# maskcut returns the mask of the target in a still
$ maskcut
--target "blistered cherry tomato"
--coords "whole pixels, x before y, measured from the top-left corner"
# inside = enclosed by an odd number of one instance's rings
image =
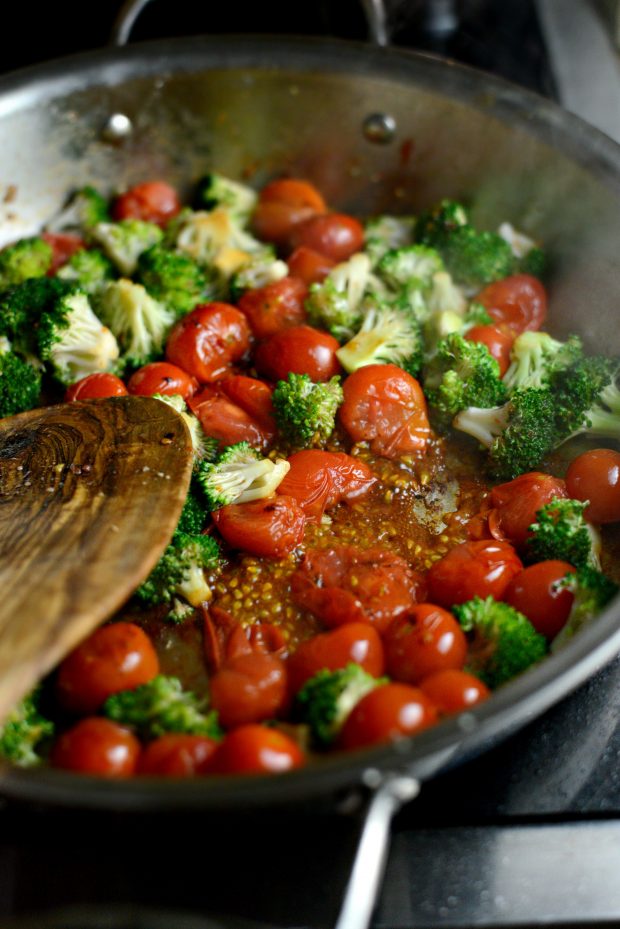
[[[462,669],[467,653],[467,641],[464,633],[454,616],[442,608],[430,603],[421,603],[413,607],[390,624],[383,636],[388,675],[400,682],[416,684],[431,674],[448,669]]]
[[[206,387],[188,401],[189,407],[199,420],[205,433],[209,436],[216,439],[224,446],[244,441],[256,448],[266,450],[275,435],[275,425],[267,426],[264,419],[259,420],[226,396],[220,384]]]
[[[295,226],[314,215],[326,212],[327,207],[321,194],[310,182],[300,179],[285,178],[274,181],[266,185],[260,193],[258,203],[252,219],[253,228],[259,238],[282,246],[286,244]]]
[[[230,364],[241,359],[249,349],[251,335],[249,326],[245,315],[232,305],[218,302],[200,305],[179,320],[170,333],[166,346],[166,356],[168,360],[193,376],[202,384],[215,380],[226,372]]]
[[[307,207],[317,213],[324,213],[327,209],[323,196],[313,183],[305,179],[291,178],[281,178],[270,182],[263,187],[259,195],[259,202],[282,202],[301,207]]]
[[[139,741],[129,730],[107,719],[98,717],[87,717],[59,736],[52,749],[51,762],[53,766],[76,772],[109,777],[127,777],[135,772],[141,748]]]
[[[241,655],[226,662],[211,678],[209,682],[210,706],[217,711],[221,724],[226,728],[232,728],[243,724],[259,722],[276,717],[285,709],[287,702],[287,683],[285,663],[275,655],[256,652]]]
[[[498,362],[500,377],[504,376],[510,364],[510,353],[515,337],[515,333],[506,327],[491,325],[480,325],[471,327],[466,333],[464,339],[486,345],[491,355]]]
[[[375,688],[363,697],[355,706],[345,722],[338,739],[338,747],[345,749],[354,749],[389,742],[405,736],[410,736],[434,724],[437,719],[437,711],[433,703],[419,688],[399,683],[389,683]]]
[[[431,436],[425,399],[418,382],[402,369],[390,364],[376,364],[362,367],[346,378],[343,386],[344,401],[339,410],[340,421],[354,442],[369,441],[371,452],[392,459],[402,455],[423,453]]]
[[[321,633],[301,643],[288,660],[288,670],[291,693],[297,693],[304,683],[322,669],[333,670],[343,669],[351,663],[356,663],[372,676],[379,677],[385,672],[384,648],[379,633],[368,623],[350,622],[329,632]]]
[[[284,329],[303,324],[306,318],[303,302],[307,294],[307,287],[301,279],[294,277],[286,277],[272,283],[245,292],[238,302],[238,307],[246,316],[256,339],[265,339]]]
[[[198,386],[196,379],[177,366],[166,362],[153,362],[142,367],[133,373],[128,382],[128,392],[134,395],[151,396],[155,394],[170,395],[179,395],[186,399],[194,394]]]
[[[494,537],[508,540],[518,547],[524,545],[527,539],[529,527],[536,521],[536,512],[553,499],[568,497],[564,481],[551,475],[540,472],[528,472],[509,482],[496,486],[489,495],[488,502],[494,512],[489,515],[489,524]]]
[[[355,253],[361,251],[364,245],[364,229],[360,222],[352,216],[338,213],[329,213],[314,216],[296,225],[290,235],[290,245],[293,250],[305,246],[337,262],[344,262]]]
[[[455,604],[461,604],[477,596],[483,598],[490,596],[500,600],[511,580],[523,570],[523,566],[512,546],[505,542],[491,540],[466,542],[456,546],[441,559],[433,564],[427,574],[427,580],[430,600],[448,608]]]
[[[275,435],[275,424],[272,398],[273,390],[261,380],[243,375],[233,375],[223,378],[218,385],[221,391],[234,403],[260,424],[264,428]]]
[[[567,621],[574,599],[573,593],[557,585],[569,573],[573,573],[575,569],[568,563],[557,560],[546,560],[527,567],[513,579],[504,592],[503,599],[517,610],[525,615],[539,632],[551,639],[560,631]]]
[[[217,750],[208,766],[209,773],[216,774],[251,773],[281,773],[305,765],[305,755],[296,743],[282,732],[259,724],[249,724],[238,727],[228,734]]]
[[[51,265],[48,271],[48,275],[52,276],[77,252],[86,249],[86,244],[80,236],[69,233],[54,233],[44,232],[41,237],[52,247],[52,258]]]
[[[494,321],[508,326],[517,334],[526,331],[534,331],[540,329],[546,317],[547,297],[544,286],[533,276],[521,273],[490,284],[481,291],[475,299],[483,305]]]
[[[138,761],[137,773],[142,774],[187,777],[203,773],[208,763],[219,745],[217,741],[204,736],[175,733],[166,733],[148,744],[142,751]]]
[[[462,670],[451,669],[438,672],[428,677],[420,683],[419,687],[433,703],[441,713],[447,715],[463,711],[487,699],[490,694],[488,687],[480,680],[474,676]]]
[[[275,496],[247,503],[228,505],[214,512],[212,516],[218,530],[229,545],[255,555],[270,557],[282,557],[290,553],[302,541],[305,527],[305,514],[293,498],[282,496]]]
[[[305,246],[300,246],[288,257],[287,262],[290,274],[302,280],[308,288],[312,283],[321,283],[336,264],[336,262],[319,252]]]
[[[325,510],[343,501],[350,503],[364,497],[377,480],[369,467],[359,460],[344,453],[334,453],[311,449],[294,453],[289,459],[290,469],[278,488],[277,493],[294,497],[305,512],[308,521],[320,522]]]
[[[589,521],[596,523],[604,523],[620,521],[620,453],[609,449],[592,449],[575,458],[571,463],[566,474],[566,485],[568,493],[571,498],[590,502],[584,514]]]
[[[162,181],[151,181],[136,185],[115,199],[112,209],[113,218],[118,221],[126,219],[136,219],[161,225],[165,225],[169,219],[178,213],[181,207],[178,195],[174,188]]]
[[[313,381],[325,381],[342,371],[335,353],[339,347],[338,341],[331,335],[306,325],[292,327],[278,332],[259,346],[255,354],[255,364],[260,373],[274,381],[287,378],[289,372],[308,375]]]
[[[81,400],[107,398],[127,395],[128,391],[122,380],[114,374],[101,372],[88,375],[70,386],[65,393],[65,401],[69,402]]]
[[[64,707],[74,713],[87,714],[96,712],[108,697],[120,691],[134,688],[149,681],[159,673],[159,661],[151,640],[139,626],[126,622],[116,622],[98,629],[68,655],[60,666],[56,682],[56,689],[59,700]]]

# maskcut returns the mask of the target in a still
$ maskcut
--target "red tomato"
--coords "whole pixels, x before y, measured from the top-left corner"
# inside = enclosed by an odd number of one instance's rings
[[[233,306],[225,303],[214,303],[200,305],[177,322],[169,335],[166,347],[166,356],[168,360],[193,376],[201,383],[213,381],[225,373],[230,364],[241,359],[249,350],[251,333],[245,315]]]
[[[344,668],[352,662],[359,665],[372,676],[379,677],[384,673],[385,665],[383,644],[377,630],[365,622],[361,623],[351,622],[325,633],[321,633],[301,643],[288,660],[288,670],[291,693],[297,693],[306,681],[322,669],[337,670]]]
[[[95,713],[108,697],[120,691],[134,688],[149,681],[159,673],[159,661],[151,640],[139,626],[126,622],[116,622],[98,629],[68,655],[60,666],[56,682],[56,690],[60,703],[69,711],[80,714]]]
[[[263,187],[259,195],[259,202],[278,202],[287,203],[293,206],[310,208],[317,213],[326,212],[327,208],[323,196],[313,184],[305,179],[289,178],[282,178],[272,181]]]
[[[275,424],[272,400],[272,389],[261,380],[243,375],[232,375],[224,378],[220,381],[218,386],[227,397],[271,433],[275,434]]]
[[[88,375],[70,386],[65,393],[65,401],[70,402],[74,401],[107,398],[127,395],[128,391],[121,379],[114,374],[101,372]]]
[[[390,364],[377,364],[362,367],[346,378],[343,385],[344,401],[339,410],[339,416],[342,424],[354,442],[368,441],[373,453],[389,458],[395,458],[402,455],[423,453],[431,436],[424,395],[417,381],[402,369]]]
[[[429,675],[448,669],[462,669],[467,655],[467,640],[457,620],[447,611],[430,603],[422,603],[415,606],[405,614],[394,620],[383,635],[388,675],[400,682],[416,684]]]
[[[518,547],[524,545],[527,539],[529,526],[536,522],[536,514],[538,510],[555,498],[568,498],[565,481],[551,475],[539,472],[528,472],[509,482],[496,486],[489,495],[488,502],[491,509],[489,516],[489,526],[494,538],[507,539]]]
[[[274,381],[287,378],[289,373],[306,374],[315,382],[325,381],[342,372],[335,353],[340,346],[337,340],[329,334],[305,325],[292,327],[278,332],[260,345],[255,352],[255,364],[260,373]]]
[[[175,733],[166,733],[148,744],[143,750],[138,761],[137,773],[149,775],[160,775],[186,777],[203,773],[219,744],[214,740],[204,736]]]
[[[280,773],[305,765],[304,753],[294,741],[278,730],[257,724],[249,724],[238,727],[228,734],[216,752],[208,768],[209,773],[216,774],[251,773]]]
[[[305,524],[305,514],[293,498],[282,496],[276,496],[247,503],[226,506],[214,512],[212,518],[219,532],[229,545],[255,555],[269,557],[283,557],[291,552],[303,539]]]
[[[454,548],[440,560],[432,565],[427,575],[430,600],[448,608],[456,604],[461,604],[477,596],[484,598],[491,596],[500,601],[511,580],[523,570],[523,566],[512,546],[505,542],[491,540],[464,542]]]
[[[313,216],[294,226],[290,235],[290,245],[292,250],[305,246],[337,262],[344,262],[355,253],[361,251],[364,245],[364,229],[360,222],[352,216],[338,213],[331,213]]]
[[[478,325],[469,329],[465,335],[465,339],[486,345],[491,355],[498,362],[501,378],[506,372],[510,364],[510,353],[515,337],[515,332],[506,327],[491,325]]]
[[[180,211],[181,205],[178,195],[174,188],[162,181],[153,181],[138,184],[116,198],[112,208],[113,218],[118,221],[125,219],[137,219],[161,225],[165,225],[169,219]]]
[[[107,719],[96,717],[87,717],[65,732],[56,740],[51,753],[52,766],[77,772],[110,777],[123,777],[131,775],[135,772],[141,748],[139,741],[129,730]]]
[[[305,246],[300,246],[291,254],[287,260],[289,272],[292,276],[301,279],[309,288],[312,283],[321,283],[336,264],[336,262],[319,252]]]
[[[606,523],[620,520],[620,453],[609,449],[593,449],[577,457],[571,462],[566,475],[566,485],[568,494],[571,498],[590,502],[585,512],[585,518],[595,523]]]
[[[434,724],[437,720],[437,711],[433,703],[419,688],[399,683],[389,683],[375,688],[363,697],[355,706],[345,722],[338,739],[338,746],[343,749],[354,749],[393,741],[401,737],[412,735]]]
[[[259,722],[279,716],[287,705],[287,686],[286,669],[283,661],[274,655],[256,652],[242,655],[228,661],[209,680],[210,705],[218,712],[221,724],[227,729],[248,723]]]
[[[323,198],[319,192],[310,182],[299,179],[280,179],[270,183],[260,192],[258,204],[253,216],[253,227],[259,238],[284,246],[295,226],[301,222],[317,214],[326,212],[327,207]]]
[[[565,589],[557,589],[557,582],[575,570],[570,564],[557,560],[548,560],[539,562],[526,568],[513,579],[504,592],[503,599],[517,610],[525,615],[539,632],[551,639],[560,631],[567,621],[574,599],[573,593]]]
[[[153,362],[140,368],[132,374],[128,382],[128,392],[134,395],[151,396],[155,394],[170,395],[179,395],[186,399],[194,394],[198,386],[196,379],[177,366],[166,362]]]
[[[540,329],[546,317],[547,299],[545,288],[535,277],[521,273],[490,284],[481,291],[475,299],[484,306],[494,321],[508,326],[517,334],[526,331],[532,331]]]
[[[392,552],[377,548],[361,551],[352,546],[340,545],[332,548],[306,552],[300,566],[291,578],[291,594],[297,604],[313,613],[326,625],[332,627],[351,622],[369,622],[382,634],[390,622],[413,606],[422,595],[423,579],[400,557]]]
[[[419,684],[420,688],[438,709],[443,714],[447,715],[465,710],[485,700],[490,695],[490,691],[484,683],[474,676],[461,670],[451,669],[437,672],[428,677]]]
[[[377,481],[367,465],[357,459],[343,453],[334,453],[311,449],[294,453],[289,459],[290,469],[276,492],[295,498],[304,511],[309,522],[320,522],[325,510],[342,501],[352,502],[364,496]]]
[[[206,434],[218,440],[224,445],[229,445],[244,441],[256,448],[264,449],[268,447],[275,435],[275,427],[267,427],[263,421],[259,421],[227,397],[219,383],[217,386],[208,386],[188,401],[189,407],[199,420]]]
[[[246,316],[256,339],[265,339],[284,329],[303,324],[306,318],[303,302],[307,294],[307,287],[303,281],[295,277],[285,277],[273,283],[245,292],[237,303],[238,307]]]
[[[77,252],[86,249],[86,244],[80,236],[68,233],[54,233],[44,232],[41,237],[52,247],[52,258],[51,265],[47,273],[52,276]]]

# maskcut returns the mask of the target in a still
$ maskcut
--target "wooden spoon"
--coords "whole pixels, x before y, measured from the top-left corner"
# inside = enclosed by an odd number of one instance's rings
[[[79,642],[123,604],[156,563],[175,529],[187,491],[192,467],[191,439],[182,418],[169,406],[153,398],[124,397],[92,402],[76,402],[31,411],[0,421],[0,721],[32,686]]]

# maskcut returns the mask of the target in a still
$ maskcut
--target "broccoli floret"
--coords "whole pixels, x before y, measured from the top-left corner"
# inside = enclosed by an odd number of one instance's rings
[[[426,297],[426,304],[428,309],[429,319],[433,314],[444,313],[450,313],[461,318],[461,324],[466,312],[467,302],[462,291],[457,286],[448,272],[442,271],[433,275],[431,288]]]
[[[463,318],[463,330],[465,333],[469,329],[475,326],[493,325],[495,323],[487,310],[482,304],[472,301],[468,307]]]
[[[10,763],[22,767],[32,767],[40,764],[42,759],[37,750],[41,743],[54,734],[54,724],[39,713],[39,706],[40,688],[36,688],[31,694],[27,695],[9,715],[4,723],[0,728],[0,756]]]
[[[333,743],[348,716],[358,702],[368,693],[377,686],[385,683],[385,679],[375,679],[357,664],[351,663],[344,668],[334,671],[322,669],[307,681],[297,695],[297,703],[301,720],[309,725],[313,740],[319,747],[326,747]]]
[[[121,691],[109,697],[103,705],[103,715],[116,722],[134,728],[143,740],[152,740],[169,732],[199,735],[217,739],[222,736],[215,711],[207,711],[207,699],[199,698],[192,692],[183,690],[180,680],[175,677],[160,674],[148,682],[132,690]]]
[[[57,274],[58,278],[75,283],[78,288],[90,295],[96,294],[110,281],[116,276],[114,267],[110,260],[98,249],[87,250],[82,249],[72,255],[68,262],[61,267]]]
[[[586,566],[580,568],[574,573],[567,574],[557,585],[560,589],[566,589],[572,592],[574,596],[572,607],[566,624],[554,639],[550,650],[554,653],[570,642],[574,635],[600,613],[615,596],[618,591],[618,585],[599,571],[591,567]]]
[[[412,243],[415,220],[414,217],[382,215],[369,220],[365,227],[365,250],[371,259],[374,268],[387,252],[407,246]]]
[[[210,535],[192,535],[176,530],[170,543],[150,575],[136,591],[135,596],[144,606],[154,606],[162,604],[172,604],[177,597],[182,597],[193,606],[198,606],[203,602],[210,599],[211,594],[204,575],[205,570],[215,571],[220,565],[220,551],[217,542]]]
[[[440,255],[435,249],[422,245],[413,245],[387,252],[378,264],[377,272],[393,290],[418,290],[429,294],[433,286],[433,279],[436,274],[445,271],[445,267]]]
[[[243,503],[271,496],[284,478],[290,467],[289,463],[283,459],[272,460],[263,457],[245,441],[227,447],[221,454],[215,463],[204,462],[199,465],[198,478],[210,511],[235,503]]]
[[[113,334],[95,315],[85,294],[75,293],[60,298],[49,312],[44,313],[40,320],[37,335],[39,354],[42,360],[49,363],[56,378],[64,385],[70,385],[91,373],[110,371],[119,356],[119,347]]]
[[[315,283],[310,286],[310,293],[304,304],[311,325],[327,329],[340,342],[351,338],[362,320],[361,302],[370,281],[370,259],[364,253],[358,253],[332,269],[322,283]]]
[[[217,456],[219,445],[218,440],[206,435],[197,417],[190,411],[181,395],[172,395],[154,394],[153,397],[169,405],[181,415],[190,433],[193,448],[195,467],[201,460],[214,461]]]
[[[513,273],[514,259],[510,247],[506,241],[496,233],[486,231],[478,232],[470,226],[464,226],[454,231],[446,240],[440,251],[449,270],[456,281],[466,286],[475,288],[481,285],[504,278]]]
[[[160,245],[155,245],[143,252],[138,259],[137,270],[137,279],[146,289],[150,295],[162,304],[178,318],[190,312],[197,304],[212,297],[215,293],[212,280],[202,268],[191,258],[184,254],[166,249]]]
[[[454,231],[469,224],[468,212],[462,204],[452,200],[445,199],[432,208],[421,213],[416,220],[415,229],[415,241],[440,250],[448,237],[452,235]]]
[[[36,327],[42,314],[52,308],[59,298],[75,291],[75,285],[57,278],[43,277],[28,280],[0,297],[0,334],[9,338],[13,344],[13,349],[29,353],[34,352],[36,347]]]
[[[86,186],[73,193],[67,204],[56,217],[51,220],[46,227],[49,231],[56,232],[69,231],[88,234],[98,223],[106,223],[110,221],[108,202],[93,186]]]
[[[42,238],[36,237],[22,239],[15,243],[6,247],[0,251],[0,292],[4,292],[21,284],[28,279],[44,277],[50,268],[52,259],[52,247]]]
[[[502,223],[497,232],[510,246],[514,259],[514,265],[512,273],[525,273],[538,277],[542,277],[546,269],[547,257],[544,251],[530,238],[517,230],[509,223]]]
[[[238,220],[244,223],[248,221],[256,206],[258,199],[257,193],[250,187],[216,173],[209,173],[198,182],[195,194],[194,205],[197,210],[211,210],[217,207],[224,207]]]
[[[175,245],[177,249],[188,255],[199,264],[211,267],[226,280],[247,263],[250,255],[264,252],[265,245],[248,233],[225,207],[218,207],[210,212],[201,211],[185,213],[177,226]]]
[[[92,236],[122,274],[128,277],[135,273],[139,257],[145,251],[162,240],[164,234],[158,225],[136,219],[126,219],[116,223],[100,222],[92,228]]]
[[[276,421],[281,434],[292,444],[299,447],[305,447],[326,441],[334,430],[337,409],[343,401],[343,393],[340,376],[335,376],[325,383],[314,383],[307,374],[289,373],[287,381],[279,380],[274,390],[272,398]]]
[[[558,498],[549,502],[536,513],[537,520],[529,528],[527,544],[529,555],[533,561],[554,560],[564,561],[576,567],[588,566],[599,570],[600,535],[585,519],[584,512],[588,504],[577,500]]]
[[[509,391],[530,387],[544,387],[553,373],[573,364],[581,357],[582,351],[581,340],[576,336],[572,336],[565,342],[556,340],[546,333],[525,331],[516,338],[511,350],[511,363],[503,378],[504,383]]]
[[[398,306],[380,305],[369,305],[361,327],[352,339],[335,352],[346,373],[351,373],[361,367],[372,364],[383,363],[398,365],[415,376],[421,367],[423,352],[423,345],[420,325],[412,315]]]
[[[495,601],[491,596],[484,599],[475,596],[472,600],[452,608],[464,631],[472,636],[467,668],[491,688],[496,688],[524,671],[545,656],[547,649],[546,638],[536,631],[531,622],[522,614],[506,603]]]
[[[0,337],[0,418],[11,416],[21,412],[35,408],[39,405],[41,390],[41,371],[12,351],[9,341],[4,337]]]
[[[486,345],[466,340],[460,333],[454,333],[442,339],[432,360],[426,369],[424,379],[425,394],[429,403],[436,411],[445,425],[449,424],[457,413],[468,407],[496,407],[505,400],[506,390],[501,379],[498,362],[491,355]]]
[[[527,274],[541,279],[546,275],[548,264],[548,258],[546,253],[540,247],[534,247],[525,255],[517,261],[513,273]]]
[[[162,354],[164,343],[175,317],[165,306],[151,297],[144,287],[125,278],[110,282],[97,300],[97,308],[102,320],[106,324],[117,339],[124,360],[132,367],[139,367],[154,360]]]
[[[247,291],[264,287],[280,280],[288,275],[289,271],[287,264],[283,261],[276,259],[275,254],[272,249],[268,248],[262,252],[252,256],[231,278],[229,284],[230,296],[234,303]]]
[[[556,444],[580,434],[585,434],[593,438],[598,437],[620,439],[620,391],[617,386],[618,360],[594,356],[582,358],[570,367],[555,371],[550,379],[550,385],[556,396],[558,421],[561,437]]]
[[[199,535],[202,531],[206,523],[209,511],[205,505],[200,487],[195,479],[193,478],[176,528],[179,531],[189,535]]]

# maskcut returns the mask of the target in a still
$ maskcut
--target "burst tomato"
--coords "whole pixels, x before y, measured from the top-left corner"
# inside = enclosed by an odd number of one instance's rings
[[[523,570],[523,566],[512,546],[505,542],[491,540],[464,542],[454,548],[440,560],[433,564],[427,574],[429,600],[447,608],[467,601],[476,596],[483,598],[490,596],[500,600],[511,580]]]
[[[490,510],[488,517],[489,527],[494,538],[506,539],[518,547],[526,543],[529,528],[536,520],[536,512],[555,498],[568,498],[565,481],[551,475],[540,472],[528,472],[509,482],[496,486],[491,492],[488,499]]]
[[[294,453],[289,459],[290,469],[276,492],[295,498],[305,513],[308,521],[320,522],[325,510],[342,501],[352,502],[363,497],[377,481],[365,463],[343,453],[334,453],[311,449]]]
[[[251,502],[226,506],[212,513],[215,525],[227,543],[233,548],[237,548],[255,555],[270,557],[282,557],[290,553],[302,541],[305,527],[305,514],[294,499],[283,496],[276,496]]]
[[[306,318],[303,302],[307,294],[307,285],[297,277],[285,277],[273,283],[245,292],[238,302],[238,307],[245,315],[256,339],[265,339],[284,329],[303,324]]]
[[[176,323],[169,336],[166,346],[166,356],[168,360],[193,376],[201,383],[206,383],[216,380],[226,373],[231,363],[239,361],[249,350],[251,334],[245,315],[232,305],[217,302],[198,306]]]
[[[475,299],[484,306],[491,317],[498,324],[505,324],[517,334],[526,331],[534,331],[540,329],[546,317],[547,298],[544,286],[533,276],[523,274],[511,276],[490,284],[481,291]]]
[[[189,407],[199,420],[206,435],[218,440],[223,446],[245,441],[257,449],[266,449],[275,435],[275,426],[267,427],[264,420],[260,421],[230,399],[224,392],[220,384],[206,387],[188,401]]]
[[[289,686],[293,694],[299,691],[304,683],[322,669],[333,670],[343,669],[351,663],[356,663],[374,677],[380,677],[385,671],[384,649],[378,631],[367,623],[352,622],[341,626],[329,632],[321,633],[301,643],[296,650],[288,659]]]

